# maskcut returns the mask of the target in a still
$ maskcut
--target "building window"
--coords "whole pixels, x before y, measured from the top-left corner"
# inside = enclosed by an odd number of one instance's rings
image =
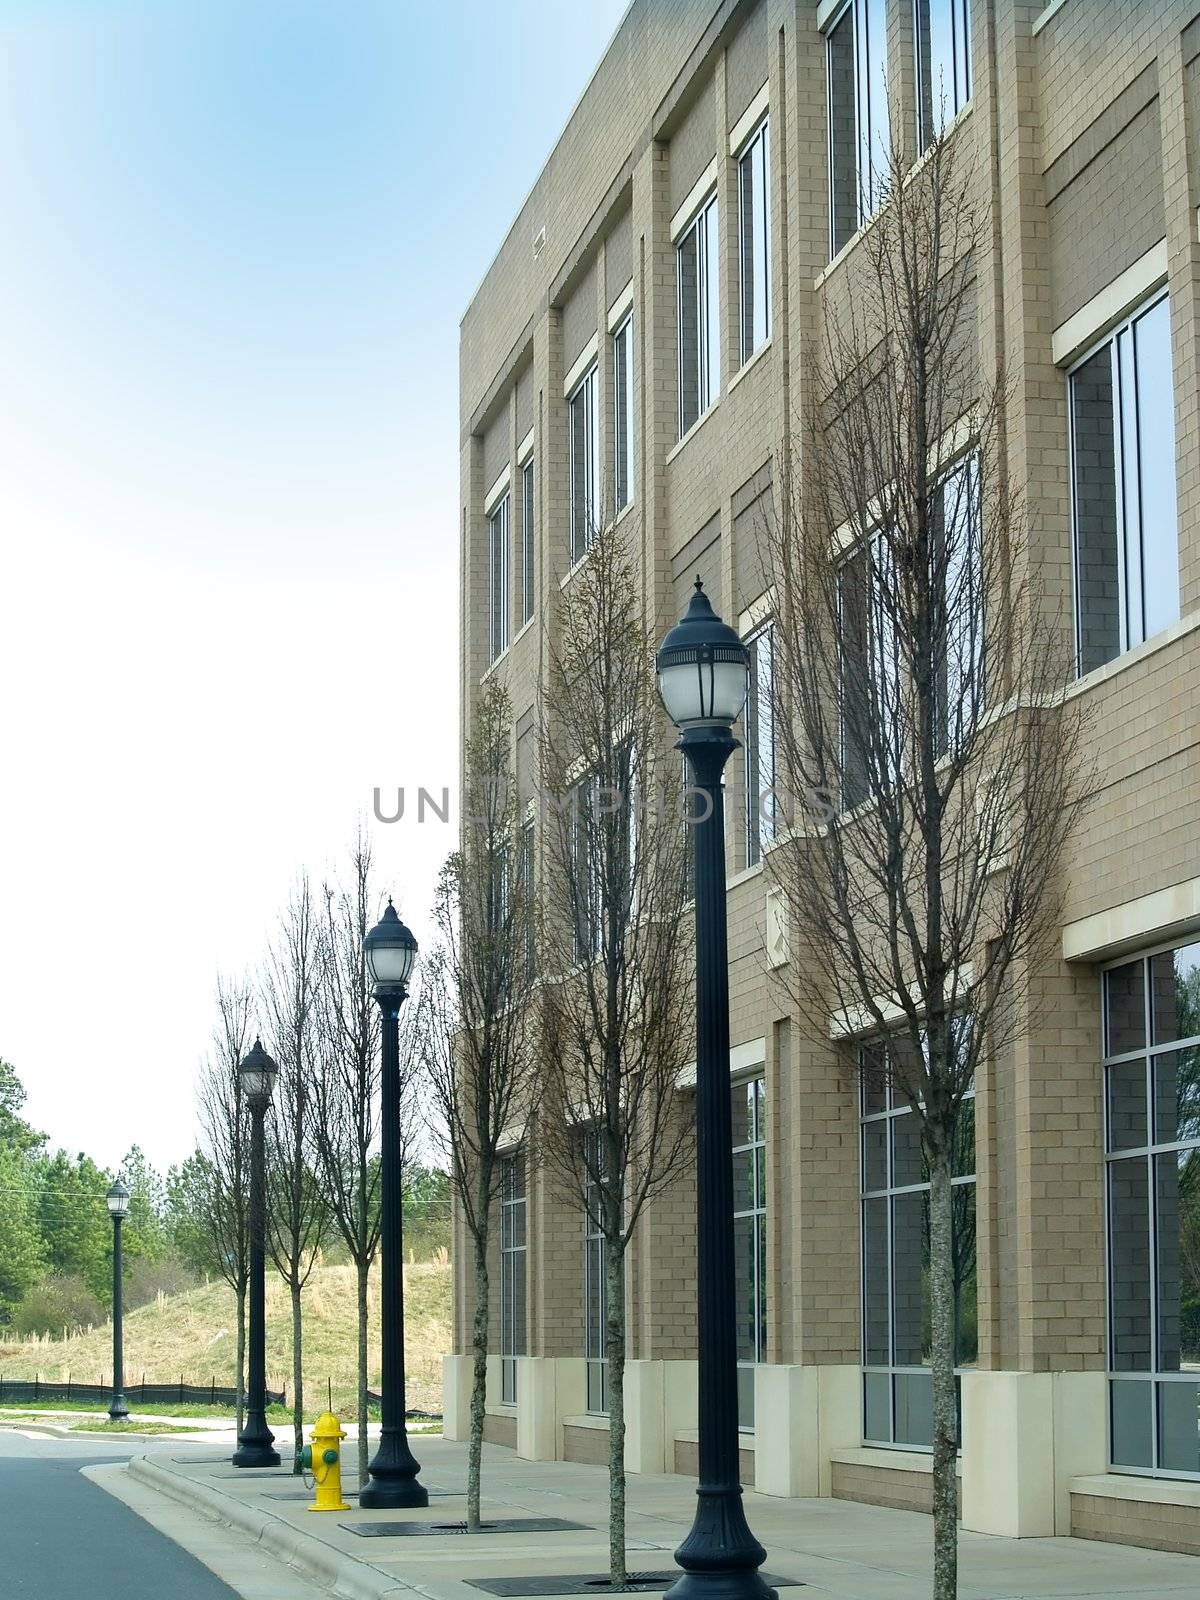
[[[829,177],[830,255],[836,255],[860,227],[880,208],[886,183],[890,152],[886,78],[886,0],[848,0],[826,33]]]
[[[597,467],[599,456],[599,433],[597,403],[597,370],[594,364],[569,398],[570,480],[570,527],[572,564],[579,561],[590,547],[598,525],[598,490]]]
[[[922,152],[966,105],[971,98],[971,43],[970,0],[914,0],[914,32],[918,118],[918,146]]]
[[[875,1043],[860,1048],[863,1437],[866,1443],[922,1450],[931,1449],[933,1428],[932,1380],[930,1371],[929,1188],[918,1121],[893,1082],[887,1050]],[[975,1139],[973,1094],[963,1101],[954,1157],[953,1204],[956,1358],[959,1365],[973,1364],[977,1351],[975,1220]]]
[[[679,433],[681,438],[710,407],[720,393],[720,334],[717,219],[717,200],[715,194],[702,208],[677,244]]]
[[[586,1200],[584,1224],[584,1280],[586,1408],[589,1413],[603,1414],[607,1409],[607,1359],[605,1353],[605,1328],[607,1305],[604,1239],[600,1215],[600,1187],[594,1176],[603,1160],[599,1134],[592,1132],[584,1136],[588,1142]]]
[[[933,561],[944,606],[941,612],[945,634],[938,642],[938,659],[933,674],[937,702],[939,753],[961,747],[984,709],[986,682],[984,651],[984,625],[979,458],[974,452],[959,461],[933,488],[930,512]]]
[[[892,539],[877,534],[843,563],[838,577],[840,698],[839,727],[843,810],[851,810],[869,797],[883,773],[895,768],[898,760],[893,731],[899,726],[900,675],[890,576],[894,562]]]
[[[613,427],[614,453],[614,511],[620,511],[632,501],[634,489],[633,370],[632,315],[623,322],[612,337]]]
[[[750,660],[749,689],[745,717],[746,831],[746,866],[753,866],[761,860],[763,848],[773,839],[776,823],[776,801],[774,791],[776,776],[774,701],[774,627],[767,623],[747,641]]]
[[[1115,1470],[1200,1478],[1200,980],[1200,942],[1151,954],[1107,969],[1103,980],[1107,1181],[1110,1460]]]
[[[571,806],[572,848],[575,865],[571,890],[574,900],[574,953],[577,964],[593,960],[599,955],[601,944],[601,893],[599,853],[596,847],[595,820],[598,812],[599,788],[595,774],[590,774],[579,782],[572,791]]]
[[[535,877],[535,847],[534,820],[530,818],[522,823],[519,834],[519,868],[521,879],[525,972],[526,981],[531,981],[536,971],[536,945],[537,927],[534,907]]]
[[[1078,671],[1082,676],[1167,627],[1180,616],[1174,413],[1169,303],[1166,294],[1139,310],[1073,369],[1068,378],[1069,393]]]
[[[535,533],[534,510],[534,465],[531,457],[521,468],[522,537],[521,546],[521,589],[522,599],[521,616],[523,625],[533,618],[535,603]]]
[[[516,1376],[516,1358],[526,1353],[526,1282],[527,1214],[525,1164],[520,1153],[504,1158],[501,1180],[500,1218],[501,1222],[500,1284],[501,1294],[501,1351],[502,1403],[515,1404],[517,1399]]]
[[[764,1079],[756,1078],[736,1084],[732,1089],[732,1124],[737,1334],[739,1428],[754,1429],[754,1364],[765,1361],[767,1320],[766,1299],[766,1108]]]
[[[740,154],[738,165],[740,301],[740,357],[742,364],[768,340],[771,330],[771,301],[769,124],[765,119]]]
[[[510,572],[509,545],[509,497],[507,493],[489,516],[489,603],[490,625],[490,658],[493,662],[504,652],[509,642],[509,576]]]
[[[901,778],[904,740],[912,728],[912,710],[904,704],[905,683],[917,664],[910,660],[916,601],[904,598],[892,575],[907,563],[907,548],[891,530],[880,530],[842,563],[838,580],[839,669],[839,723],[843,810],[850,810]],[[939,591],[942,605],[930,609],[940,617],[932,645],[939,658],[929,664],[936,693],[938,754],[962,745],[983,708],[986,696],[981,531],[981,504],[978,454],[973,453],[960,459],[931,489],[929,499],[929,567],[925,573],[926,595]]]

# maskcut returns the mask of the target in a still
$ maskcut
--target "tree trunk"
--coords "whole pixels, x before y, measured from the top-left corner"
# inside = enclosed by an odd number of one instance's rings
[[[368,1280],[369,1268],[366,1261],[361,1258],[356,1262],[357,1278],[358,1353],[358,1386],[357,1399],[358,1421],[358,1467],[360,1487],[366,1485],[369,1473],[368,1424]]]
[[[293,1473],[298,1475],[302,1472],[301,1453],[303,1446],[303,1385],[301,1291],[298,1279],[293,1277],[290,1284],[292,1313],[293,1353],[293,1405],[294,1451]]]
[[[487,1218],[485,1213],[479,1220],[474,1240],[475,1296],[472,1345],[473,1363],[468,1464],[467,1521],[468,1532],[478,1531],[480,1522],[481,1468],[484,1424],[485,1418],[490,1286],[487,1259]]]
[[[243,1283],[236,1290],[237,1335],[236,1340],[236,1394],[237,1430],[240,1437],[244,1422],[245,1402],[246,1309],[246,1287]]]
[[[624,1409],[625,1321],[624,1288],[624,1254],[620,1240],[605,1237],[606,1314],[605,1325],[605,1353],[607,1361],[609,1440],[609,1546],[610,1582],[615,1589],[627,1584],[626,1553],[625,1414]]]
[[[958,1436],[955,1376],[955,1327],[951,1161],[952,1140],[948,1131],[938,1130],[936,1148],[930,1152],[930,1245],[931,1359],[933,1395],[933,1454],[934,1600],[955,1600],[957,1589],[957,1465]]]

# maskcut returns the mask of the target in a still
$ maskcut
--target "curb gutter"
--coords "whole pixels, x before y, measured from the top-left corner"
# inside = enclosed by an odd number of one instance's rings
[[[414,1589],[309,1535],[302,1533],[276,1515],[242,1504],[221,1490],[177,1474],[143,1455],[129,1459],[127,1470],[133,1478],[224,1525],[232,1527],[305,1576],[331,1591],[340,1600],[396,1600],[414,1595]]]

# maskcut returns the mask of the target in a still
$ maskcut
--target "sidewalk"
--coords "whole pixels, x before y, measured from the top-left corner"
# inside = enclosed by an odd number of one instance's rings
[[[360,1525],[460,1521],[465,1515],[466,1446],[429,1436],[413,1442],[431,1498],[428,1510],[310,1514],[304,1509],[310,1497],[285,1464],[278,1471],[240,1472],[215,1453],[181,1455],[166,1444],[130,1461],[128,1471],[137,1481],[234,1528],[317,1584],[351,1600],[381,1600],[417,1592],[432,1600],[486,1600],[470,1580],[566,1574],[603,1575],[607,1564],[607,1474],[603,1468],[570,1463],[532,1463],[496,1447],[484,1448],[484,1517],[560,1518],[584,1523],[584,1529],[466,1535],[449,1532],[422,1537],[362,1537],[351,1530]],[[837,1600],[928,1600],[931,1522],[917,1514],[830,1500],[788,1500],[746,1492],[748,1522],[769,1553],[765,1571]],[[960,1594],[963,1600],[1172,1600],[1200,1589],[1200,1563],[1193,1557],[1065,1538],[1015,1541],[964,1532],[960,1541]],[[631,1570],[668,1571],[674,1567],[671,1552],[689,1527],[695,1501],[693,1481],[675,1476],[638,1475],[629,1479],[628,1541]],[[343,1488],[356,1487],[352,1461]]]

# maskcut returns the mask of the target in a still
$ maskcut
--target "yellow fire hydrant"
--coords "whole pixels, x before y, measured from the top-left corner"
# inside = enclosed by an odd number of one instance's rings
[[[342,1498],[339,1442],[346,1436],[335,1415],[329,1410],[319,1416],[314,1425],[311,1443],[302,1447],[301,1466],[313,1474],[316,1498],[306,1509],[310,1511],[343,1511],[351,1508]]]

